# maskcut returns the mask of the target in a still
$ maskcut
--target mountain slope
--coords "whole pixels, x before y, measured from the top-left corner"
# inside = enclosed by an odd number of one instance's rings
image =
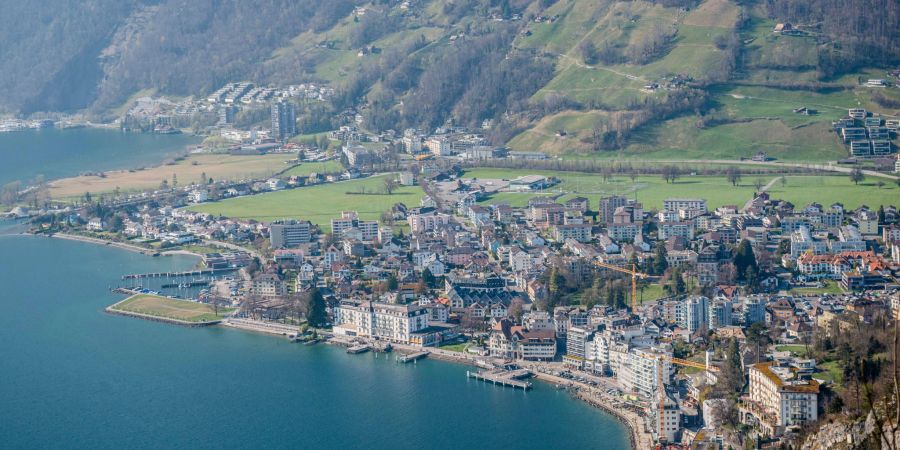
[[[762,142],[787,159],[816,144],[831,158],[842,150],[829,139],[810,139],[822,125],[856,102],[890,115],[900,98],[895,88],[878,95],[858,87],[858,77],[884,77],[884,69],[900,63],[900,52],[895,45],[900,6],[888,0],[860,0],[853,9],[833,0],[656,0],[652,1],[580,0],[335,0],[324,2],[313,0],[156,0],[94,1],[49,0],[41,11],[7,0],[0,0],[0,41],[13,43],[0,48],[0,110],[23,114],[47,110],[71,111],[86,108],[95,115],[110,118],[109,112],[138,91],[176,96],[203,95],[230,81],[250,80],[266,85],[318,81],[340,88],[333,104],[304,109],[300,122],[305,132],[321,131],[335,125],[334,117],[347,107],[358,107],[371,131],[412,127],[431,128],[447,121],[477,127],[487,118],[496,124],[488,133],[493,142],[518,149],[611,156],[664,156],[686,152],[702,156],[698,142],[713,142],[728,129],[727,153],[744,154],[757,144],[751,136],[771,136]],[[776,22],[792,21],[801,32],[798,37],[771,33]],[[819,116],[795,117],[793,107],[821,104]]]

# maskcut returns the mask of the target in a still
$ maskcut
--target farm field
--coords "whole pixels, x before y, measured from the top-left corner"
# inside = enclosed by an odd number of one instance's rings
[[[587,197],[594,209],[601,197],[616,194],[634,198],[643,203],[645,208],[661,208],[663,199],[674,197],[697,197],[707,199],[711,208],[726,205],[743,205],[753,194],[757,177],[748,175],[736,186],[732,186],[724,176],[683,176],[674,183],[666,183],[660,176],[638,176],[633,183],[630,178],[620,175],[614,176],[606,183],[599,174],[508,169],[484,169],[467,170],[463,178],[494,179],[511,179],[524,175],[533,174],[559,177],[560,183],[542,192],[499,192],[481,202],[486,204],[507,203],[513,206],[525,206],[529,199],[536,196],[558,196],[558,200],[564,201],[577,196]],[[900,188],[895,184],[886,184],[879,188],[875,181],[867,180],[855,186],[847,176],[824,176],[786,176],[784,186],[777,180],[769,190],[772,196],[790,201],[796,205],[804,205],[814,201],[825,204],[839,202],[851,209],[863,204],[873,207],[882,204],[900,204]],[[762,179],[764,184],[778,177],[774,175],[765,175]]]
[[[384,194],[384,179],[390,175],[383,175],[369,178],[314,186],[238,198],[192,206],[189,210],[240,219],[252,219],[262,221],[269,221],[281,219],[297,219],[308,220],[318,225],[325,231],[330,231],[330,220],[340,216],[341,211],[357,211],[361,219],[378,220],[383,212],[390,210],[395,203],[401,202],[409,206],[417,206],[424,193],[419,186],[400,187],[391,195]]]
[[[196,154],[170,165],[162,165],[141,170],[127,170],[106,172],[103,177],[95,176],[81,176],[62,179],[50,183],[50,194],[55,199],[61,199],[77,197],[89,191],[93,194],[113,192],[118,188],[123,193],[157,189],[163,180],[167,180],[171,183],[172,176],[176,175],[180,185],[184,186],[193,183],[199,183],[203,174],[215,180],[235,180],[265,177],[288,169],[287,161],[297,158],[295,154],[279,154],[252,156],[243,156],[223,154]]]
[[[141,314],[167,319],[171,319],[188,322],[206,322],[218,320],[224,317],[234,309],[232,308],[218,308],[218,315],[213,307],[206,304],[183,300],[178,300],[154,295],[138,294],[112,306],[111,310]]]

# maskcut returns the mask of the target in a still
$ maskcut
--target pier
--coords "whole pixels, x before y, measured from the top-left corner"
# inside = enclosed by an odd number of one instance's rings
[[[358,354],[367,352],[371,350],[371,346],[367,344],[360,344],[362,345],[357,345],[349,348],[347,349],[347,353],[352,354]]]
[[[417,360],[424,358],[431,353],[427,351],[418,352],[407,354],[401,355],[397,357],[397,361],[401,363],[405,363],[414,362]]]
[[[232,268],[222,268],[220,269],[209,269],[180,272],[151,273],[143,274],[129,274],[122,277],[123,280],[148,278],[173,277],[200,276],[232,271],[236,270]]]
[[[525,378],[529,377],[533,374],[527,369],[521,369],[508,371],[501,369],[490,370],[477,372],[466,371],[467,378],[472,378],[483,381],[490,382],[496,385],[506,386],[525,390],[530,390],[533,386],[531,382],[521,380]]]

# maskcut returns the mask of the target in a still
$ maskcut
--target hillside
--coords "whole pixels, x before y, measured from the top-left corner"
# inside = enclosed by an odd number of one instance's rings
[[[303,132],[320,132],[336,125],[336,114],[348,107],[359,106],[369,130],[436,127],[449,119],[460,125],[479,126],[488,118],[495,124],[487,133],[492,142],[520,150],[537,150],[580,157],[707,158],[747,156],[761,148],[776,158],[790,160],[836,159],[846,152],[826,128],[849,107],[859,105],[887,115],[900,114],[900,90],[861,88],[860,79],[887,78],[886,71],[900,63],[900,50],[891,44],[900,36],[898,4],[884,0],[862,0],[849,9],[833,1],[672,0],[638,1],[591,0],[319,1],[264,0],[259,2],[163,0],[69,2],[52,0],[40,12],[8,0],[0,0],[6,13],[0,20],[0,40],[13,43],[0,49],[0,110],[26,115],[38,111],[70,111],[84,109],[103,119],[137,92],[176,96],[205,95],[227,81],[252,80],[263,85],[321,81],[340,89],[332,104],[303,110],[300,119]],[[796,34],[772,33],[776,24],[793,22]],[[792,109],[803,106],[817,110],[814,115],[796,115]]]

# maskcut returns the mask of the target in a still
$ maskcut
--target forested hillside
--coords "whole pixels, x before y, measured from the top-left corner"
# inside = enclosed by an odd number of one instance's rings
[[[745,152],[749,135],[762,139],[782,158],[816,148],[836,154],[841,150],[820,136],[822,125],[847,106],[859,104],[892,113],[900,104],[896,89],[875,93],[858,89],[860,79],[883,76],[900,62],[900,51],[895,44],[900,36],[900,6],[893,0],[861,0],[850,5],[836,0],[455,0],[451,1],[273,0],[103,0],[85,1],[47,0],[39,9],[8,0],[0,0],[0,110],[25,115],[38,111],[70,111],[83,109],[102,118],[138,92],[172,96],[205,95],[229,80],[278,84],[318,81],[337,87],[340,95],[329,105],[304,106],[299,122],[304,133],[334,127],[336,114],[349,106],[360,107],[369,129],[431,128],[448,120],[471,127],[493,118],[489,138],[517,149],[621,155],[684,153],[726,134],[723,153]],[[818,117],[797,118],[786,111],[801,106],[816,106]],[[772,33],[776,23],[793,23],[794,34]]]

